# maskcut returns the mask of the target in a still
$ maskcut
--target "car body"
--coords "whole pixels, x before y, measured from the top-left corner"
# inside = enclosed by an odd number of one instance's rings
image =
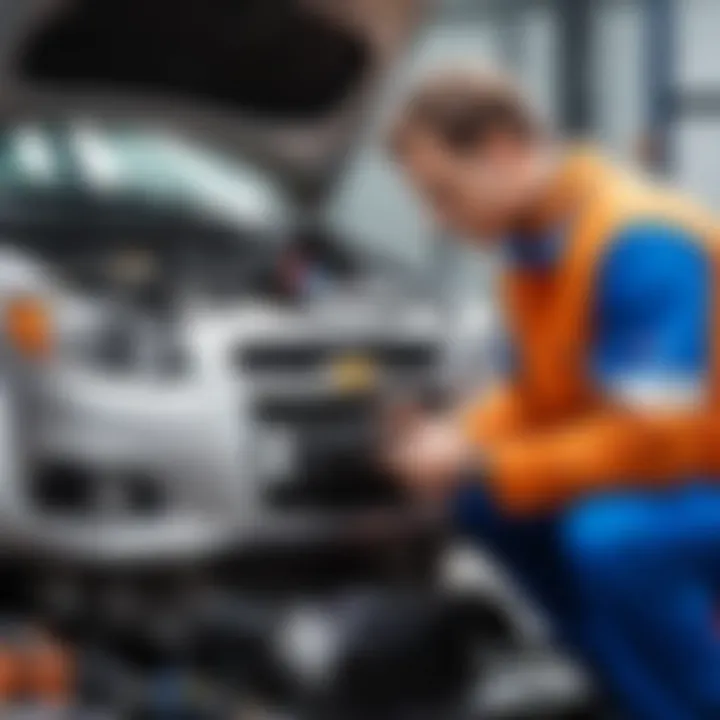
[[[53,313],[54,353],[39,360],[24,358],[8,343],[8,405],[32,407],[32,419],[23,426],[23,464],[4,476],[17,501],[4,507],[3,533],[18,546],[105,562],[155,560],[216,552],[218,544],[287,532],[296,521],[304,528],[309,522],[269,501],[274,486],[314,472],[337,476],[336,485],[373,451],[365,442],[382,394],[388,391],[416,394],[439,383],[446,353],[439,312],[402,271],[364,258],[348,283],[313,260],[311,269],[323,274],[321,287],[283,288],[285,267],[296,259],[280,215],[268,216],[261,205],[228,219],[119,191],[47,187],[0,192],[2,235],[6,237],[0,293],[6,307],[18,298],[34,297]]]
[[[4,137],[1,149],[0,226],[6,270],[0,281],[0,300],[11,303],[19,295],[37,296],[54,316],[57,354],[43,363],[23,363],[11,348],[5,403],[9,416],[19,405],[33,408],[33,417],[22,426],[23,453],[14,453],[15,436],[5,441],[7,503],[0,502],[3,533],[17,547],[98,561],[138,561],[206,554],[231,541],[324,526],[311,512],[276,511],[266,500],[275,475],[308,475],[302,464],[325,465],[324,475],[346,475],[359,461],[351,452],[344,462],[316,460],[333,429],[365,444],[380,393],[416,391],[445,382],[468,352],[476,356],[490,318],[484,308],[457,322],[454,311],[438,300],[441,290],[417,269],[356,242],[353,246],[328,220],[326,210],[346,159],[357,142],[366,107],[379,95],[382,75],[405,47],[426,8],[408,1],[383,11],[361,1],[345,11],[283,0],[273,14],[253,2],[227,17],[238,33],[221,51],[204,34],[218,19],[204,11],[195,28],[166,26],[168,52],[179,52],[189,33],[197,32],[196,80],[148,56],[136,63],[150,19],[133,16],[139,9],[112,2],[99,16],[93,4],[65,2],[8,8],[8,91],[0,100]],[[76,33],[106,33],[120,55],[133,46],[118,77],[104,55],[64,68],[51,57]],[[98,358],[111,325],[132,358]],[[157,354],[181,355],[182,371],[152,368]],[[295,288],[282,287],[299,262],[306,278]],[[319,46],[299,69],[293,60],[308,49],[310,37]],[[305,258],[308,234],[324,256]],[[231,57],[236,64],[226,78],[215,63]],[[261,45],[251,43],[252,25],[269,34]],[[278,61],[267,51],[282,40],[288,44]],[[158,507],[132,509],[133,494]],[[140,281],[121,277],[134,272],[154,276]],[[252,72],[260,58],[267,65],[265,74]],[[177,16],[181,26],[198,9]],[[330,56],[339,64],[335,71],[325,67]],[[145,292],[165,298],[130,298]]]

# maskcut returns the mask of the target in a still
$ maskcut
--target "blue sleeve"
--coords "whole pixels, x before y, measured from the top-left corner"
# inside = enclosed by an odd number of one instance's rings
[[[634,226],[623,231],[610,245],[600,265],[595,303],[592,365],[595,378],[604,389],[630,386],[634,383],[651,384],[655,390],[683,387],[698,390],[705,380],[710,356],[710,317],[712,290],[711,263],[702,245],[683,229],[649,224]]]

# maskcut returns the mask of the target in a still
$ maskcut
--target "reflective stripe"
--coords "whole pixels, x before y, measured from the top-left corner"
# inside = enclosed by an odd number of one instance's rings
[[[666,412],[674,412],[691,410],[701,408],[708,398],[708,382],[706,377],[681,375],[670,373],[644,374],[628,375],[611,379],[605,383],[605,388],[612,399],[633,409]]]

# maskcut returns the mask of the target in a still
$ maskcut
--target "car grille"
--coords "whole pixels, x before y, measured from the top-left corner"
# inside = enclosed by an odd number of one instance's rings
[[[378,407],[371,396],[331,397],[326,396],[286,399],[258,399],[255,409],[260,428],[265,427],[270,433],[281,427],[292,439],[294,450],[294,463],[281,474],[265,475],[264,497],[273,507],[298,507],[358,509],[396,504],[400,496],[396,487],[390,483],[378,464],[375,413]]]
[[[323,433],[330,437],[349,427],[364,428],[372,422],[379,395],[396,389],[427,388],[433,383],[440,348],[431,341],[376,339],[362,342],[302,342],[294,344],[287,341],[259,343],[240,348],[235,353],[236,362],[253,393],[255,402],[254,419],[259,425],[288,428],[304,436],[316,436]],[[342,369],[351,370],[349,379]],[[360,369],[360,378],[351,371]]]
[[[332,342],[305,344],[285,344],[277,343],[259,344],[239,349],[235,354],[235,365],[244,371],[269,373],[274,372],[309,372],[329,363],[343,355],[356,354],[375,362],[382,369],[392,371],[413,371],[425,369],[433,365],[437,359],[438,347],[428,342],[387,340],[353,344]]]
[[[236,366],[253,389],[253,415],[258,433],[259,472],[264,482],[268,501],[274,505],[304,505],[353,508],[397,502],[398,493],[378,464],[377,414],[381,397],[387,390],[422,386],[433,381],[439,358],[438,346],[428,341],[387,339],[354,343],[328,342],[292,344],[288,341],[252,345],[238,350],[235,355]],[[345,361],[369,367],[370,382],[345,385],[334,370]],[[271,458],[286,457],[271,441],[279,437],[282,446],[291,448],[292,461],[283,461],[280,470]]]
[[[373,404],[369,398],[360,396],[326,398],[322,397],[268,398],[259,399],[256,405],[256,418],[260,423],[274,425],[289,425],[306,428],[308,430],[321,430],[345,425],[369,416],[372,410]]]

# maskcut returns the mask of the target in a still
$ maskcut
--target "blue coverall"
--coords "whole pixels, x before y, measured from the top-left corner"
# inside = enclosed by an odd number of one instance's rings
[[[720,627],[716,603],[720,589],[720,485],[715,478],[689,478],[669,489],[624,489],[586,498],[551,516],[518,521],[506,518],[480,486],[461,487],[452,503],[459,527],[494,550],[526,589],[550,612],[560,636],[594,664],[603,683],[627,717],[637,720],[701,720],[720,717]],[[710,260],[685,231],[656,223],[627,228],[609,245],[595,282],[593,303],[594,335],[588,366],[599,390],[613,395],[643,386],[658,413],[678,395],[703,398],[710,353],[711,277]],[[540,273],[566,252],[561,232],[545,236],[508,240],[509,261]]]

